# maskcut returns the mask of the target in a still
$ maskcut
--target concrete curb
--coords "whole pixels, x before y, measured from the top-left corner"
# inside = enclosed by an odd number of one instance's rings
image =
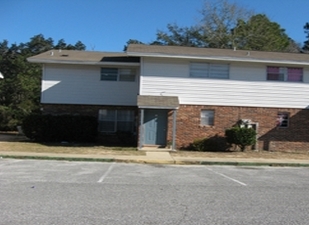
[[[116,161],[112,158],[90,158],[84,157],[86,158],[76,157],[63,157],[47,156],[43,156],[25,155],[1,155],[0,153],[0,157],[3,158],[22,159],[27,159],[46,160],[52,160],[71,161],[83,161],[102,162],[114,162]]]
[[[128,157],[124,158],[118,157],[113,158],[107,157],[108,158],[100,157],[80,157],[52,156],[28,155],[14,155],[0,154],[0,158],[24,159],[47,160],[75,161],[96,162],[110,162],[129,163],[152,164],[158,164],[181,165],[211,165],[234,166],[260,166],[283,167],[309,167],[309,163],[289,162],[266,162],[234,161],[218,161],[196,160],[177,160],[151,159],[147,159],[144,157],[139,159],[135,159]]]

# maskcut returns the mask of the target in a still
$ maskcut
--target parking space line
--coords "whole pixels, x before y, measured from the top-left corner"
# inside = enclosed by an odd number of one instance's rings
[[[246,186],[248,185],[235,179],[221,173],[215,171],[209,168],[206,168],[210,171],[212,171],[212,172],[224,177],[237,183],[244,186]]]
[[[108,169],[98,181],[98,183],[102,183],[104,180],[109,174],[112,170],[115,164],[115,163],[116,162],[112,163],[110,167]]]

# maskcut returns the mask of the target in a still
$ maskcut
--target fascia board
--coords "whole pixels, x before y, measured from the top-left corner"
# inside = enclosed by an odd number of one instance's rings
[[[28,59],[27,58],[28,62],[34,63],[51,64],[62,64],[79,65],[104,65],[121,66],[140,66],[140,63],[134,63],[116,62],[98,62],[80,61],[69,61],[53,60],[35,59]]]
[[[303,65],[309,65],[309,62],[300,61],[280,60],[274,60],[254,59],[243,58],[233,57],[219,57],[199,56],[179,55],[159,54],[145,53],[131,52],[127,52],[128,56],[150,57],[167,58],[176,58],[183,59],[212,60],[221,61],[240,62],[246,62],[265,63],[269,63],[284,64]]]

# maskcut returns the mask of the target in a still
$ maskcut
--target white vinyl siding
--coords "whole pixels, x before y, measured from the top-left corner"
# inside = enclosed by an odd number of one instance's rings
[[[190,77],[201,78],[209,78],[224,79],[228,79],[229,77],[229,65],[227,64],[221,64],[215,63],[217,64],[211,63],[196,63],[191,62],[190,65]]]
[[[283,108],[287,107],[292,108],[307,108],[309,104],[309,85],[302,83],[295,83],[279,82],[253,81],[231,80],[207,79],[174,78],[151,77],[141,77],[141,95],[151,95],[178,96],[179,98],[180,104],[197,105],[213,105],[236,106],[269,107],[279,107]]]
[[[303,68],[303,82],[288,82],[266,81],[266,69],[267,65],[261,63],[233,62],[229,63],[229,79],[216,79],[194,78],[189,77],[190,65],[189,60],[179,59],[158,59],[147,57],[142,60],[142,64],[140,82],[140,95],[175,96],[179,97],[180,104],[197,105],[215,105],[238,106],[264,107],[299,108],[305,108],[309,107],[309,66]],[[295,67],[291,65],[287,67]]]
[[[105,105],[136,106],[137,102],[138,86],[138,80],[136,76],[135,82],[99,82],[99,76],[101,68],[99,66],[53,65],[46,65],[45,64],[43,74],[42,82],[41,103],[59,104],[80,104]]]

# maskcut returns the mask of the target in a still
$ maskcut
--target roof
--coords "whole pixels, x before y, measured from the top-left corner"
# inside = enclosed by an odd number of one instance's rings
[[[163,109],[177,109],[179,106],[179,101],[178,97],[174,96],[156,96],[142,95],[138,95],[137,100],[137,104],[139,108],[144,108]]]
[[[256,51],[229,49],[200,48],[194,47],[172,46],[152,45],[134,44],[130,44],[127,49],[127,53],[129,56],[152,57],[182,58],[191,59],[206,59],[210,60],[231,61],[252,62],[269,63],[290,64],[309,65],[309,54],[297,53],[276,52]]]
[[[52,50],[30,57],[27,59],[29,62],[42,63],[49,63],[72,64],[85,64],[92,65],[99,64],[97,65],[108,64],[120,64],[139,65],[140,59],[139,57],[129,57],[126,53],[116,52],[102,52],[88,51],[66,50]]]

